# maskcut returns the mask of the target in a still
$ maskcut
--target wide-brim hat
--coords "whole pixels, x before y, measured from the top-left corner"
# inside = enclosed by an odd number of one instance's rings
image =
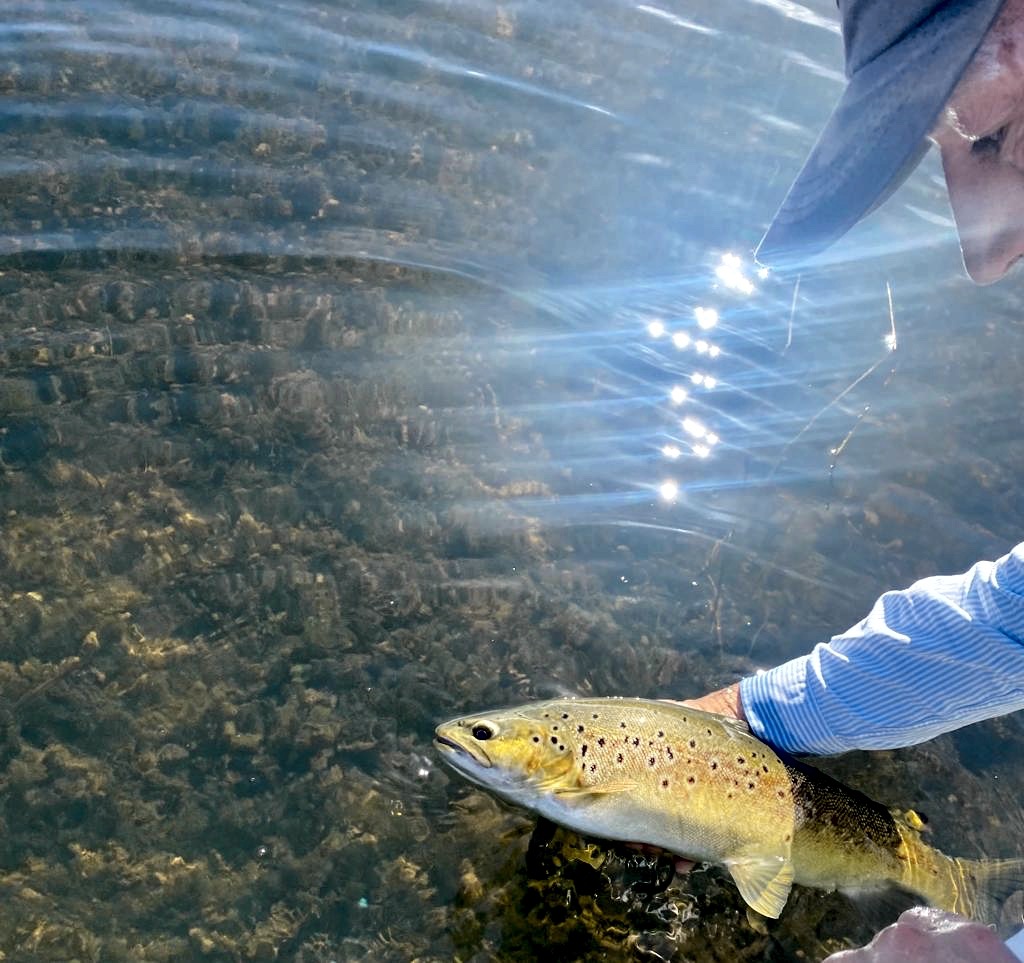
[[[1003,0],[839,0],[849,83],[756,251],[757,261],[775,269],[801,263],[830,246],[892,193],[910,174],[928,149],[927,135],[1001,8]]]

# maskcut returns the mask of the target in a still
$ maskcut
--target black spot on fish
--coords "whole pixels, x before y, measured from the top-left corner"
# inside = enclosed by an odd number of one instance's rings
[[[633,737],[632,743],[634,747],[638,747],[640,741],[638,737]]]
[[[753,790],[755,787],[755,783],[751,781],[746,784],[748,785],[747,786],[748,790]]]
[[[687,782],[690,784],[695,784],[696,780],[694,776],[690,775],[689,777],[688,775]]]
[[[762,764],[762,769],[764,773],[768,773],[769,772],[769,768],[766,764]]]
[[[657,737],[659,738],[663,738],[665,733],[661,730],[660,729],[657,733]]]
[[[732,799],[734,796],[733,792],[729,791],[727,794],[727,799]]]
[[[556,745],[558,744],[558,740],[557,736],[551,736],[550,739],[551,743]]]
[[[624,758],[622,753],[618,753],[617,756],[617,761],[618,763],[622,763]]]
[[[663,779],[661,784],[663,788],[667,788],[669,785],[669,780],[667,779]]]
[[[712,731],[709,727],[706,731],[707,733],[707,735],[711,736],[712,735]]]
[[[600,717],[599,716],[596,712],[592,716],[593,719],[596,720]]]
[[[590,766],[590,772],[592,773],[596,772],[597,767],[597,763],[592,763]]]
[[[534,743],[539,743],[540,741],[540,737],[536,735],[535,734],[532,738],[532,739]]]
[[[568,719],[569,717],[568,713],[563,713],[562,715],[562,719]]]
[[[564,745],[560,744],[559,744],[558,748],[560,749],[558,750],[564,752],[566,747]]]
[[[582,725],[578,725],[577,728],[577,733],[583,733],[584,731],[584,726]]]
[[[626,728],[626,724],[623,720],[623,722],[620,722],[620,728]]]
[[[689,742],[689,746],[691,749],[696,748],[696,742],[693,738]]]
[[[785,792],[781,789],[776,792],[778,793],[777,794],[778,798],[783,799],[785,798]]]
[[[587,753],[588,749],[588,745],[587,744],[583,744],[581,748],[581,757],[585,757]]]
[[[549,713],[545,712],[543,715],[544,718],[550,718],[550,717]]]
[[[718,762],[716,760],[712,760],[710,763],[710,768],[713,770],[717,770],[718,766]]]
[[[737,763],[741,765],[745,764],[745,758],[741,756],[737,758]]]
[[[651,756],[648,761],[649,762],[649,766],[654,767],[656,762],[656,757],[652,756]]]
[[[666,754],[669,760],[674,760],[674,754],[672,749],[669,745],[666,748]]]
[[[552,727],[552,731],[558,731],[559,728],[558,725],[553,725]]]
[[[598,740],[598,744],[600,747],[604,747],[606,743],[606,741],[604,737],[600,737]]]

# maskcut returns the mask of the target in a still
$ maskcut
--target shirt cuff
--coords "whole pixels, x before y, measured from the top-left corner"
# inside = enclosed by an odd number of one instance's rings
[[[833,735],[808,697],[807,688],[807,674],[810,668],[810,656],[803,656],[740,681],[740,699],[743,712],[753,733],[767,743],[790,753],[824,755],[840,753],[849,748]]]

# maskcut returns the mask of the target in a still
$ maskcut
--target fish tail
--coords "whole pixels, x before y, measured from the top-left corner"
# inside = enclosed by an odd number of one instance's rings
[[[954,896],[953,905],[945,908],[985,923],[997,923],[1001,907],[1006,898],[1016,891],[1024,889],[1024,859],[984,859],[978,860],[947,857]]]
[[[1002,904],[1009,895],[1024,888],[1024,859],[969,859],[949,856],[923,842],[915,826],[900,826],[899,830],[903,841],[898,854],[903,866],[902,885],[926,899],[931,905],[985,923],[997,923]]]

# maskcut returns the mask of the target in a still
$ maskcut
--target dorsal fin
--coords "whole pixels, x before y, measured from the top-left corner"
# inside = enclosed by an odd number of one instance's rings
[[[749,726],[745,721],[728,716],[716,716],[717,720],[729,731],[733,734],[748,736],[753,736]]]

